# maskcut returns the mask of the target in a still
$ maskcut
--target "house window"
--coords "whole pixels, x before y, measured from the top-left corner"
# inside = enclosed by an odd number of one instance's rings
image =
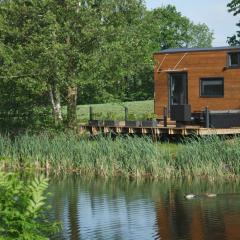
[[[229,67],[240,67],[240,52],[230,52],[232,53],[228,53],[228,63]]]
[[[201,78],[200,81],[200,96],[203,97],[223,97],[224,95],[224,78],[220,78],[220,77],[218,78]]]

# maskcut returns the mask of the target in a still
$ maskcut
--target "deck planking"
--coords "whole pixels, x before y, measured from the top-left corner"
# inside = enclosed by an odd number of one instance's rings
[[[236,135],[240,134],[240,128],[214,129],[216,128],[205,128],[198,126],[187,126],[179,128],[175,126],[171,126],[165,127],[161,126],[153,127],[134,127],[120,126],[112,127],[114,126],[109,127],[105,126],[99,126],[81,125],[79,130],[82,134],[87,132],[91,134],[91,135],[108,134],[113,133],[119,135],[125,134],[129,134],[142,135],[142,136],[147,135],[159,136],[163,135],[168,136],[189,136],[194,135],[198,136],[219,135]]]

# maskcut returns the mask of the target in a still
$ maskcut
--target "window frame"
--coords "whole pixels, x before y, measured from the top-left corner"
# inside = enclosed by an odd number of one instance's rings
[[[240,55],[240,51],[230,51],[232,52],[228,52],[227,55],[227,67],[230,68],[240,68]],[[238,61],[239,63],[234,65],[231,65],[231,54],[236,54],[237,52],[238,56]]]
[[[200,98],[224,98],[224,77],[201,77],[199,80],[199,94]],[[203,80],[207,80],[211,81],[216,80],[220,80],[222,81],[222,85],[223,89],[221,96],[220,94],[218,95],[203,95],[202,92],[203,94],[202,89],[203,89],[202,86],[202,82]]]

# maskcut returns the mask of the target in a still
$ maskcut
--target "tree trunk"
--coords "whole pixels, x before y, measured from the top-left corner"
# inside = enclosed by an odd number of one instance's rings
[[[55,121],[55,125],[57,126],[61,125],[63,120],[61,108],[60,95],[60,93],[58,87],[57,88],[56,84],[51,84],[53,85],[49,85],[49,95],[52,107],[53,116]]]
[[[74,127],[76,125],[77,117],[77,87],[75,86],[69,86],[68,88],[67,105],[67,118],[68,126],[70,127]]]

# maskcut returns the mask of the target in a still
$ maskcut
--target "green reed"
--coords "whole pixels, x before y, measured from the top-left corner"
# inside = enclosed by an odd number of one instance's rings
[[[235,178],[240,177],[240,138],[237,137],[231,140],[223,140],[216,136],[204,138],[193,138],[173,147],[169,144],[163,143],[154,143],[150,138],[126,137],[118,137],[113,140],[109,137],[104,137],[100,136],[94,139],[91,139],[73,134],[60,133],[53,135],[46,134],[34,135],[21,135],[11,140],[8,136],[0,136],[0,163],[2,167],[27,168],[44,169],[55,172],[69,172],[76,171],[86,174],[95,175],[112,176],[121,175],[137,177],[145,176],[159,178],[184,177],[189,177],[214,178],[218,177],[227,178]]]
[[[185,146],[181,150],[177,152],[175,165],[181,175],[190,176],[212,177],[210,178],[218,177],[233,177],[240,176],[240,139],[239,137],[229,140],[225,139],[221,139],[217,136],[210,136],[203,138],[198,138],[185,142]]]

